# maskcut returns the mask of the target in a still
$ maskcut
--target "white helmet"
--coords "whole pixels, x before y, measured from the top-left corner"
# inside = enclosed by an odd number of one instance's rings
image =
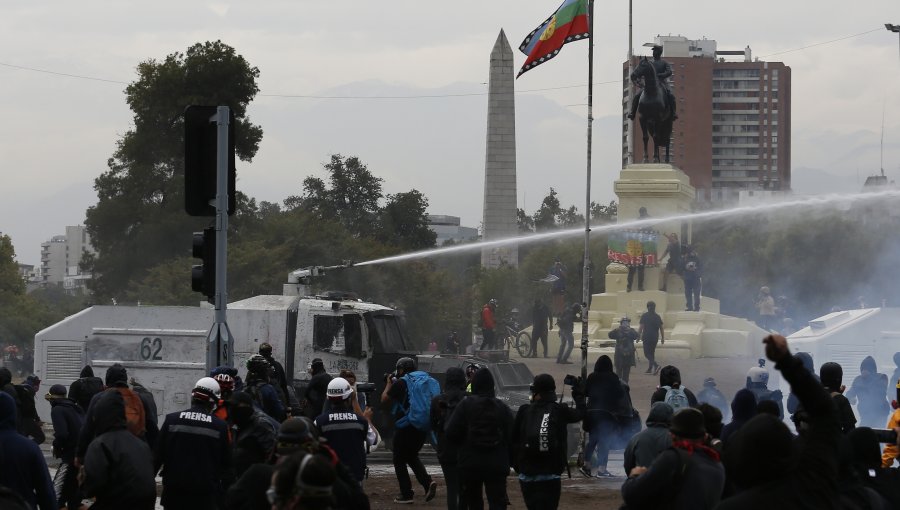
[[[210,377],[203,377],[197,381],[191,394],[192,398],[196,398],[210,402],[217,402],[220,396],[220,387],[217,381]]]
[[[338,377],[331,380],[328,385],[326,394],[329,399],[342,400],[349,398],[353,391],[351,385],[345,378]]]
[[[747,376],[749,382],[754,383],[758,383],[767,384],[769,379],[769,375],[768,371],[764,368],[760,367],[753,367],[748,371]]]

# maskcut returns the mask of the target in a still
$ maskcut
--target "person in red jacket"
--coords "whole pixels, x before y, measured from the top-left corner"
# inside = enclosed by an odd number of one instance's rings
[[[481,322],[483,337],[483,342],[481,346],[481,350],[492,349],[496,349],[496,340],[494,330],[496,326],[495,314],[497,306],[497,299],[491,299],[482,309],[481,316]]]

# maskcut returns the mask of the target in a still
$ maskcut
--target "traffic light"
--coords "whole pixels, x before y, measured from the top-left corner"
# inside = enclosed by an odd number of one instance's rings
[[[185,211],[192,216],[216,216],[216,209],[214,202],[217,192],[217,122],[209,120],[217,114],[217,106],[187,106],[184,114],[185,170]],[[227,211],[230,216],[235,212],[235,185],[236,181],[235,158],[235,119],[233,110],[230,110],[228,137],[228,200]]]
[[[193,245],[192,249],[193,257],[201,259],[203,263],[199,265],[193,265],[191,273],[191,286],[193,291],[200,292],[205,295],[210,303],[214,303],[216,290],[216,231],[214,227],[209,227],[200,232],[193,232]]]

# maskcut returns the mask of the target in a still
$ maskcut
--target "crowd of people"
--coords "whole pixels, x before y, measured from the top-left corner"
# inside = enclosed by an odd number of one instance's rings
[[[531,510],[558,508],[563,477],[569,467],[568,425],[580,422],[587,435],[582,476],[611,478],[609,451],[623,449],[626,477],[620,489],[626,509],[673,508],[677,509],[822,508],[873,509],[900,508],[900,468],[893,467],[899,451],[900,407],[889,393],[888,375],[878,373],[874,359],[866,357],[848,390],[843,384],[843,368],[835,362],[824,363],[816,374],[809,354],[791,355],[785,337],[773,334],[764,339],[766,356],[792,388],[784,409],[781,391],[768,388],[769,372],[764,360],[748,371],[745,385],[729,403],[710,377],[696,395],[683,385],[680,369],[671,365],[658,369],[659,385],[650,397],[651,409],[642,428],[621,364],[629,364],[626,356],[599,356],[587,380],[566,376],[573,402],[562,403],[554,377],[541,373],[533,378],[530,401],[513,410],[497,396],[493,372],[487,367],[448,368],[442,387],[411,358],[399,359],[379,398],[394,419],[392,454],[399,492],[395,504],[416,503],[411,469],[425,503],[434,499],[440,488],[419,457],[423,445],[433,443],[440,464],[448,509],[504,508],[510,504],[509,473],[515,472],[525,506]],[[265,345],[247,361],[244,381],[233,368],[219,367],[192,385],[189,407],[167,415],[159,428],[153,395],[117,364],[110,366],[102,380],[87,366],[69,388],[53,384],[44,396],[50,403],[54,433],[51,453],[60,461],[53,477],[37,443],[43,439],[21,433],[19,390],[4,378],[0,394],[0,508],[80,509],[84,498],[92,498],[94,509],[152,509],[157,501],[157,475],[161,476],[160,504],[167,509],[286,509],[369,508],[365,490],[368,449],[382,441],[372,422],[373,411],[348,370],[333,378],[316,359],[310,368],[311,381],[298,409],[280,383],[278,369],[267,361],[272,347]],[[632,343],[657,321],[643,321],[640,334],[622,323]],[[857,424],[851,405],[856,404],[860,418]],[[787,417],[794,425],[795,434],[784,422]],[[41,381],[29,381],[36,391]]]

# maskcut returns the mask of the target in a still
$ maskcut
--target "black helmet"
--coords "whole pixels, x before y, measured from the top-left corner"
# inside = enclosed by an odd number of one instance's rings
[[[267,375],[269,371],[269,362],[261,355],[257,354],[252,356],[247,360],[246,365],[249,373],[261,375]]]
[[[403,357],[398,360],[396,364],[396,370],[402,370],[406,373],[412,372],[416,370],[416,364],[415,360],[409,357]]]

